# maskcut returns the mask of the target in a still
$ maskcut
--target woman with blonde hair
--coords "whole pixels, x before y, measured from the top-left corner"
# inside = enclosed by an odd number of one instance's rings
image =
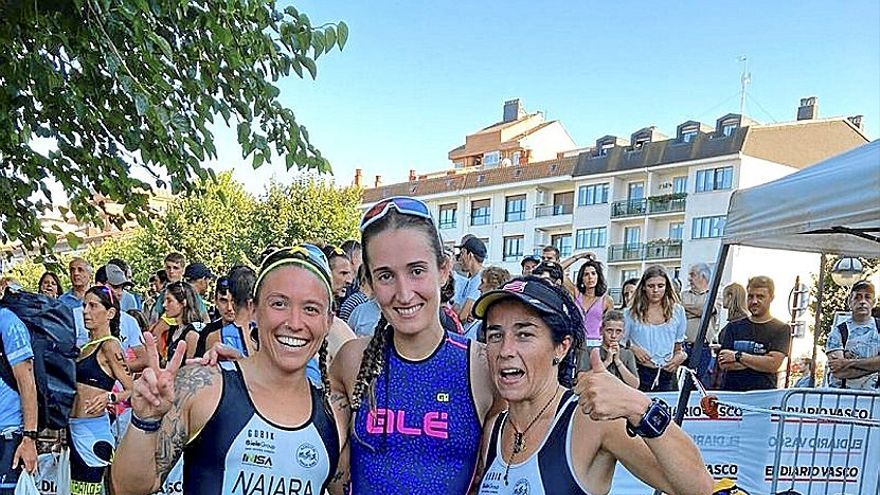
[[[630,306],[624,311],[625,335],[636,358],[640,382],[640,391],[668,391],[676,389],[675,373],[678,367],[687,359],[687,355],[682,349],[682,345],[685,340],[686,315],[668,275],[663,267],[657,265],[647,268],[639,281]]]
[[[727,310],[727,322],[734,321],[749,317],[750,314],[747,308],[746,290],[739,283],[731,283],[724,288],[722,298],[722,307]]]

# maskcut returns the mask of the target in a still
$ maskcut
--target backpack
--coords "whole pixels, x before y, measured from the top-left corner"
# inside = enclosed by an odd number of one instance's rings
[[[6,295],[0,300],[0,306],[10,310],[24,323],[30,335],[33,354],[33,370],[37,393],[38,419],[38,429],[61,429],[66,428],[76,392],[76,361],[79,351],[76,345],[75,324],[72,310],[62,302],[39,294],[7,291]],[[17,392],[18,388],[13,372],[2,345],[2,334],[0,334],[0,377],[9,387]]]

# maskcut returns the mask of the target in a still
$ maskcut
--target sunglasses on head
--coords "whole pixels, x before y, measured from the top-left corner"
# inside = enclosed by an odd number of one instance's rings
[[[263,266],[266,267],[278,261],[289,258],[298,258],[309,262],[315,265],[320,269],[330,274],[329,263],[326,256],[322,250],[313,244],[304,243],[295,246],[277,249],[270,254],[263,262]]]
[[[414,216],[427,219],[433,224],[433,220],[428,207],[425,203],[417,199],[409,197],[392,197],[379,202],[365,212],[361,220],[359,229],[362,233],[372,224],[384,217],[393,208],[399,213],[406,215]]]

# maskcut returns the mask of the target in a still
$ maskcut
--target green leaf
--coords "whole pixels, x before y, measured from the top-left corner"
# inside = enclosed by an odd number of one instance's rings
[[[347,42],[349,34],[349,30],[347,24],[341,20],[337,25],[337,42],[339,46],[340,50],[342,50]]]
[[[328,52],[332,49],[335,44],[337,40],[336,32],[333,26],[329,26],[324,30],[325,51]]]
[[[241,144],[249,139],[250,130],[250,126],[247,122],[242,122],[237,126],[238,139]]]
[[[311,59],[303,56],[303,65],[305,65],[312,77],[312,79],[315,79],[317,74],[317,68],[315,62]]]
[[[65,235],[66,240],[71,249],[76,250],[82,242],[82,240],[75,232],[70,232]]]
[[[254,154],[253,163],[253,169],[257,169],[263,164],[264,160],[264,155],[261,153],[256,153]]]
[[[149,108],[149,104],[147,99],[144,95],[140,93],[135,93],[135,104],[138,116],[144,116]]]
[[[155,33],[150,33],[150,39],[159,46],[160,49],[170,61],[173,57],[172,49],[168,41],[159,35]]]

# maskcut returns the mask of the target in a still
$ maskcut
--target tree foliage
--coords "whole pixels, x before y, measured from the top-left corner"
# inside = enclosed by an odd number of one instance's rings
[[[849,287],[836,285],[831,276],[831,271],[839,256],[826,256],[825,273],[822,308],[821,313],[819,342],[823,347],[833,323],[835,311],[849,311],[847,299],[849,292]],[[880,259],[859,258],[863,265],[865,278],[880,270]],[[814,274],[811,286],[811,311],[815,314],[819,289],[818,276]]]
[[[148,226],[147,197],[153,186],[170,186],[173,193],[191,192],[196,183],[214,175],[201,163],[217,155],[211,127],[217,117],[236,130],[243,158],[250,158],[256,169],[274,154],[285,158],[287,167],[329,171],[329,164],[310,143],[307,131],[296,119],[293,111],[279,104],[276,82],[289,74],[317,76],[316,59],[347,41],[349,28],[342,22],[314,27],[307,16],[292,6],[279,10],[273,0],[0,0],[0,190],[0,243],[19,240],[25,248],[51,252],[60,233],[42,230],[38,217],[54,202],[49,186],[57,180],[69,200],[69,210],[80,220],[103,226],[101,206],[92,200],[98,194],[126,207],[121,215],[110,217],[118,224],[133,218]],[[133,170],[148,171],[149,182],[133,177]]]
[[[269,244],[284,245],[311,240],[319,240],[339,245],[344,240],[358,237],[361,191],[354,187],[339,188],[317,177],[303,177],[288,185],[272,182],[264,194],[256,197],[246,192],[241,184],[233,180],[229,172],[218,174],[216,180],[208,180],[189,195],[177,197],[169,206],[165,215],[148,224],[106,239],[100,244],[89,246],[82,255],[96,268],[114,257],[122,258],[131,265],[136,284],[143,291],[151,274],[161,268],[164,256],[171,251],[180,251],[190,261],[203,261],[216,273],[224,273],[232,266],[240,263],[255,265],[262,250]],[[25,288],[36,290],[39,277],[45,270],[44,266],[31,259],[15,265],[9,274],[19,280]],[[59,273],[65,286],[70,288],[66,273]],[[59,260],[65,268],[71,256],[62,256]]]

